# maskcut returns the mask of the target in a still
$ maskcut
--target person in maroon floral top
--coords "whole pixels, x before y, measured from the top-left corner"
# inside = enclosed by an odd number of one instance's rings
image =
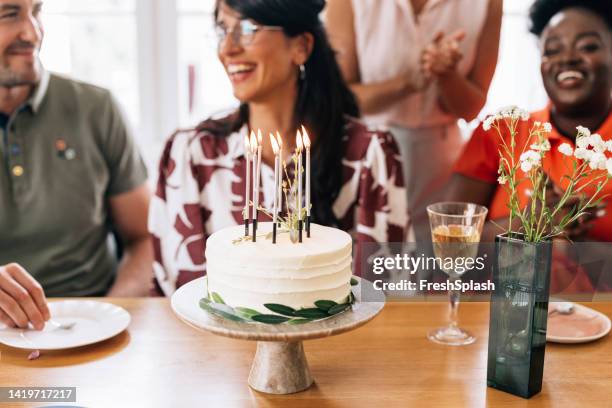
[[[408,228],[408,213],[399,152],[392,136],[386,132],[373,132],[356,119],[359,113],[355,99],[343,80],[319,16],[325,5],[325,0],[218,0],[215,12],[220,58],[232,83],[234,94],[241,103],[239,110],[224,118],[206,120],[194,129],[176,132],[166,144],[161,160],[156,194],[151,205],[149,224],[154,241],[155,259],[154,266],[157,288],[168,296],[186,282],[205,275],[206,270],[205,249],[207,237],[217,230],[243,223],[246,160],[243,141],[252,129],[261,129],[264,135],[278,131],[283,135],[285,161],[296,146],[294,136],[299,126],[304,124],[313,140],[312,163],[312,220],[319,224],[337,227],[350,232],[357,243],[372,242],[403,242]],[[274,176],[273,171],[274,155],[270,145],[264,142],[260,201],[267,209],[272,207]]]

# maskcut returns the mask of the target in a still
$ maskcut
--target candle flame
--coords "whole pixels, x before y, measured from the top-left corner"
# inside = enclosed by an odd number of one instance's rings
[[[252,153],[256,153],[258,145],[258,142],[256,137],[254,131],[252,131],[250,137],[250,145],[251,151]]]
[[[262,146],[263,140],[261,129],[258,129],[257,138],[259,145],[260,146]]]
[[[303,141],[302,136],[300,131],[298,129],[296,137],[296,147],[298,152],[301,152],[303,148]]]
[[[277,154],[278,156],[279,151],[279,147],[276,139],[273,133],[269,134],[270,140],[275,157]]]
[[[311,142],[308,134],[304,126],[302,126],[302,128],[303,142],[306,149],[310,149],[311,146]]]
[[[283,145],[282,137],[281,136],[280,132],[277,131],[276,134],[278,144],[280,149],[282,149]]]

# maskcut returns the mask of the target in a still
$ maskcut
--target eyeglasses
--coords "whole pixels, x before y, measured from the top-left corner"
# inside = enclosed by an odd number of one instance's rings
[[[219,25],[215,25],[215,31],[219,47],[227,38],[229,34],[234,44],[238,44],[243,47],[249,46],[252,43],[257,32],[265,30],[276,31],[281,31],[284,29],[279,26],[274,26],[258,25],[248,20],[240,20],[232,29]]]

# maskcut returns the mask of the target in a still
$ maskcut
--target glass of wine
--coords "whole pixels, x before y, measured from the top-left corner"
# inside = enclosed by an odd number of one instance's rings
[[[454,265],[459,265],[458,260],[462,258],[475,259],[478,253],[478,245],[488,210],[482,206],[470,203],[448,202],[431,204],[427,209],[431,228],[434,254],[440,267],[449,277],[451,282],[457,281],[465,272],[465,268],[455,268]],[[427,334],[430,340],[437,343],[447,345],[465,345],[473,343],[476,339],[472,334],[458,327],[457,322],[457,313],[459,304],[460,292],[452,289],[449,291],[450,305],[450,324],[446,327],[436,329]],[[465,260],[460,264],[465,265]]]

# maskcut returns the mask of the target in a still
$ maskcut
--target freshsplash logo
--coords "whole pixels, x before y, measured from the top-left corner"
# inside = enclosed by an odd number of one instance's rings
[[[372,272],[377,275],[381,275],[386,271],[406,271],[413,275],[418,271],[432,271],[437,269],[445,271],[454,271],[455,274],[461,275],[470,270],[476,270],[480,271],[484,270],[486,255],[479,257],[444,257],[426,256],[422,254],[416,257],[405,254],[398,254],[393,257],[377,257],[373,259],[372,266]]]

